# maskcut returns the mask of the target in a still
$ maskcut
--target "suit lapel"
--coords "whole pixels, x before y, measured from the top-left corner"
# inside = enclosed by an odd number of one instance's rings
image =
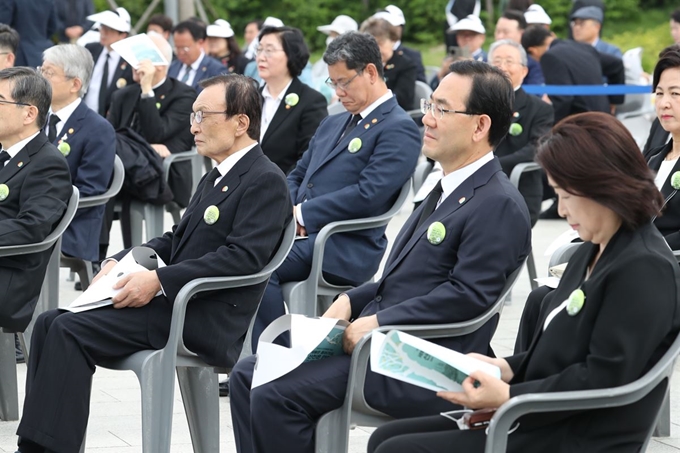
[[[292,79],[292,81],[278,107],[263,137],[262,144],[263,145],[267,142],[270,137],[288,117],[292,113],[292,108],[286,105],[285,98],[288,94],[293,93],[299,94],[301,90],[301,83],[297,77]]]
[[[661,164],[666,156],[672,149],[673,144],[672,140],[667,144],[654,150],[650,150],[651,157],[648,158],[648,166],[657,173],[660,168]]]
[[[64,135],[67,135],[67,139],[81,130],[79,124],[83,119],[89,108],[82,100],[81,102],[68,119],[61,129],[60,133],[55,139],[53,143],[56,147],[57,144]],[[70,129],[74,129],[72,133],[68,133]]]
[[[32,155],[36,152],[48,141],[46,136],[39,132],[37,136],[32,140],[28,142],[25,147],[11,159],[7,163],[4,167],[0,169],[0,183],[5,183],[30,163]]]

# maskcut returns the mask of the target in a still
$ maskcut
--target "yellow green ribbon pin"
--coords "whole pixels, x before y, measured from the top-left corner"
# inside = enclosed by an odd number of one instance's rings
[[[517,136],[521,134],[523,131],[523,127],[518,123],[512,123],[509,129],[509,134],[513,136]]]
[[[439,245],[444,239],[446,235],[446,231],[445,227],[442,223],[437,221],[433,223],[428,227],[427,232],[427,238],[430,243],[434,245]]]
[[[361,148],[362,146],[362,142],[360,138],[356,137],[357,138],[352,139],[349,144],[348,146],[348,150],[350,153],[354,153],[358,152]]]
[[[0,184],[0,201],[3,201],[8,197],[9,193],[9,187],[5,184]]]
[[[210,205],[212,206],[207,207],[205,211],[204,212],[204,219],[205,223],[209,225],[212,225],[218,221],[220,215],[219,210],[215,205]]]
[[[67,142],[63,141],[60,141],[58,145],[58,149],[65,157],[69,155],[71,150],[70,146]]]
[[[584,305],[585,301],[585,296],[584,292],[580,289],[576,289],[570,294],[568,302],[566,308],[567,313],[571,316],[574,316],[580,312]]]
[[[293,107],[297,105],[299,101],[299,95],[295,93],[291,93],[285,96],[285,101],[286,105]]]

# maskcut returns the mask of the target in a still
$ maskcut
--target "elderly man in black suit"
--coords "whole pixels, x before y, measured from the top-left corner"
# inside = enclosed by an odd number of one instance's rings
[[[44,451],[75,452],[81,447],[87,423],[91,380],[97,363],[108,358],[125,356],[140,350],[162,348],[167,341],[174,299],[185,284],[196,278],[248,274],[261,270],[275,253],[285,226],[292,218],[292,207],[284,174],[264,156],[258,144],[261,108],[258,90],[245,76],[231,75],[215,77],[202,82],[203,90],[193,105],[192,128],[198,152],[217,161],[219,165],[203,178],[180,223],[164,235],[147,243],[168,265],[162,269],[134,273],[120,279],[115,285],[120,291],[113,299],[113,305],[77,314],[55,310],[44,313],[36,321],[27,375],[27,389],[22,419],[18,429],[20,452]],[[265,283],[242,288],[202,293],[188,306],[184,332],[184,343],[210,365],[232,367],[239,355],[250,321],[254,315],[264,289]],[[105,263],[99,275],[107,274],[128,251],[122,251]],[[205,215],[216,210],[220,215]]]
[[[106,117],[109,109],[113,92],[132,83],[132,67],[120,57],[118,53],[112,49],[111,45],[126,38],[131,30],[130,17],[127,11],[122,7],[112,11],[105,11],[86,17],[88,19],[99,23],[100,43],[88,43],[85,47],[89,50],[95,63],[90,84],[84,99],[85,103],[93,110]]]
[[[528,71],[526,51],[516,42],[508,39],[497,41],[491,45],[489,52],[489,62],[503,71],[509,78],[515,91],[513,107],[513,118],[508,133],[494,151],[505,173],[509,176],[517,164],[534,161],[537,141],[540,137],[549,132],[553,124],[553,110],[551,106],[537,97],[528,95],[521,87],[523,81]],[[522,176],[519,183],[519,190],[526,202],[530,213],[532,226],[537,222],[542,200],[542,193],[541,172],[533,171]]]
[[[0,153],[0,247],[41,242],[50,234],[65,212],[72,190],[69,169],[65,159],[40,131],[44,126],[51,102],[51,89],[48,82],[32,69],[23,67],[0,70],[0,139],[3,149]],[[51,253],[49,249],[45,252],[4,258],[0,263],[0,327],[23,332],[31,320]]]

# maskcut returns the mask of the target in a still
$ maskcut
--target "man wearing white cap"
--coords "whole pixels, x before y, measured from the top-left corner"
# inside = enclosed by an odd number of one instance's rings
[[[487,62],[487,54],[482,50],[482,46],[485,40],[485,28],[480,19],[474,15],[469,15],[458,22],[449,29],[449,32],[455,32],[457,38],[458,46],[468,50],[471,56],[474,60]]]
[[[58,21],[54,0],[5,0],[0,3],[0,22],[12,27],[19,35],[21,39],[17,48],[15,66],[28,66],[34,68],[42,64],[42,52],[53,45],[49,38],[57,31]]]
[[[111,47],[111,45],[127,37],[131,29],[129,13],[122,7],[112,11],[105,11],[86,17],[90,20],[99,24],[100,38],[99,43],[92,43],[85,46],[91,53],[95,64],[90,83],[84,101],[92,109],[105,117],[109,109],[113,92],[133,82],[132,69]]]
[[[394,52],[400,52],[415,64],[417,69],[416,80],[426,82],[426,77],[421,54],[418,50],[404,46],[401,40],[405,24],[405,17],[402,10],[398,7],[394,5],[387,5],[384,10],[376,13],[373,17],[387,20],[392,25],[396,27],[399,38],[394,45]]]
[[[549,30],[552,22],[550,17],[541,6],[537,4],[534,4],[529,6],[527,10],[524,14],[527,25],[539,25]]]
[[[326,42],[326,47],[338,36],[349,31],[358,31],[358,24],[354,19],[346,15],[339,15],[333,20],[331,24],[318,26],[317,30],[327,35]],[[325,83],[329,76],[328,66],[322,58],[312,65],[312,77],[313,87],[324,95],[329,103],[337,100],[334,91],[328,87]]]
[[[455,33],[450,33],[449,30],[459,21],[471,14],[477,16],[479,16],[481,9],[481,0],[449,0],[445,8],[445,12],[446,18],[444,30],[444,38],[446,47],[454,46],[458,46]]]
[[[250,60],[244,56],[234,37],[234,32],[229,22],[222,19],[217,19],[214,24],[208,25],[206,33],[207,37],[208,51],[209,55],[222,63],[227,69],[229,73],[243,74],[246,66]]]

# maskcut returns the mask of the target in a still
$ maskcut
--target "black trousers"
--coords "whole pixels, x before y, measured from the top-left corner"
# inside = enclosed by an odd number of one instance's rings
[[[96,365],[102,361],[124,357],[141,350],[163,348],[158,340],[164,338],[167,343],[172,309],[171,304],[163,297],[156,297],[148,304],[139,308],[114,309],[110,306],[79,313],[57,310],[51,310],[39,316],[32,335],[26,382],[26,394],[22,418],[17,431],[21,441],[27,440],[57,453],[77,453],[81,446],[86,429],[90,405],[91,384]],[[149,328],[152,311],[155,318],[167,312],[167,323],[153,319],[154,330],[158,330],[158,324],[167,325],[166,332],[154,332],[154,345],[150,339]],[[165,306],[152,308],[152,304]]]

